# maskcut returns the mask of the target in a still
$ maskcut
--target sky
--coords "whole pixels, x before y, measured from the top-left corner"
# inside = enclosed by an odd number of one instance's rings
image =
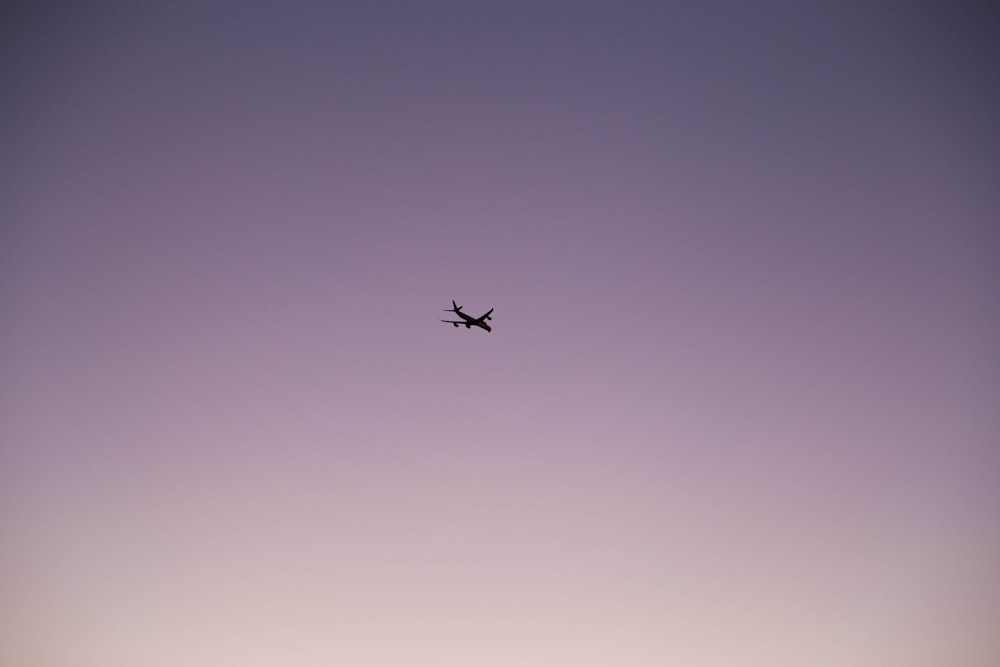
[[[987,667],[1000,663],[1000,457],[997,268],[998,95],[991,24],[967,2],[212,2],[7,3],[2,30],[0,138],[0,663],[24,667],[517,666],[854,667]],[[439,323],[453,298],[473,316],[494,308],[492,333]]]

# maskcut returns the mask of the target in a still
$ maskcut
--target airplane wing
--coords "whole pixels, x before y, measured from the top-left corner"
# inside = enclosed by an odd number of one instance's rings
[[[456,328],[463,324],[469,330],[472,326],[476,326],[484,329],[489,332],[492,328],[484,322],[480,321],[466,321],[444,320],[438,320],[442,322],[452,324]]]

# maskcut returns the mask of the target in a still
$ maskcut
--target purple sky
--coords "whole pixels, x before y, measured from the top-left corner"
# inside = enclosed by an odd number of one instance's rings
[[[1000,663],[1000,582],[997,258],[998,101],[990,23],[954,2],[774,2],[217,2],[23,3],[3,11],[0,177],[0,663],[30,667],[396,667],[606,667],[984,667]],[[495,306],[492,334],[438,323],[453,298],[475,316]]]

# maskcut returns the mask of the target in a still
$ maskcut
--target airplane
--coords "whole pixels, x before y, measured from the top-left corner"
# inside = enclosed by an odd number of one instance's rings
[[[468,330],[472,326],[476,326],[486,330],[488,333],[492,330],[490,326],[486,321],[492,319],[491,314],[494,309],[492,308],[486,313],[478,318],[474,318],[462,312],[461,311],[461,306],[456,305],[456,302],[452,299],[453,309],[445,309],[445,312],[455,312],[462,320],[440,320],[440,321],[453,324],[456,328],[463,323]]]

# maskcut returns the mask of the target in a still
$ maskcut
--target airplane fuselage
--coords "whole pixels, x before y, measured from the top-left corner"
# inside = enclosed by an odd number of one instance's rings
[[[481,327],[488,332],[490,332],[491,328],[485,321],[485,316],[477,319],[465,314],[461,312],[456,313],[466,322],[466,327],[473,326]]]

